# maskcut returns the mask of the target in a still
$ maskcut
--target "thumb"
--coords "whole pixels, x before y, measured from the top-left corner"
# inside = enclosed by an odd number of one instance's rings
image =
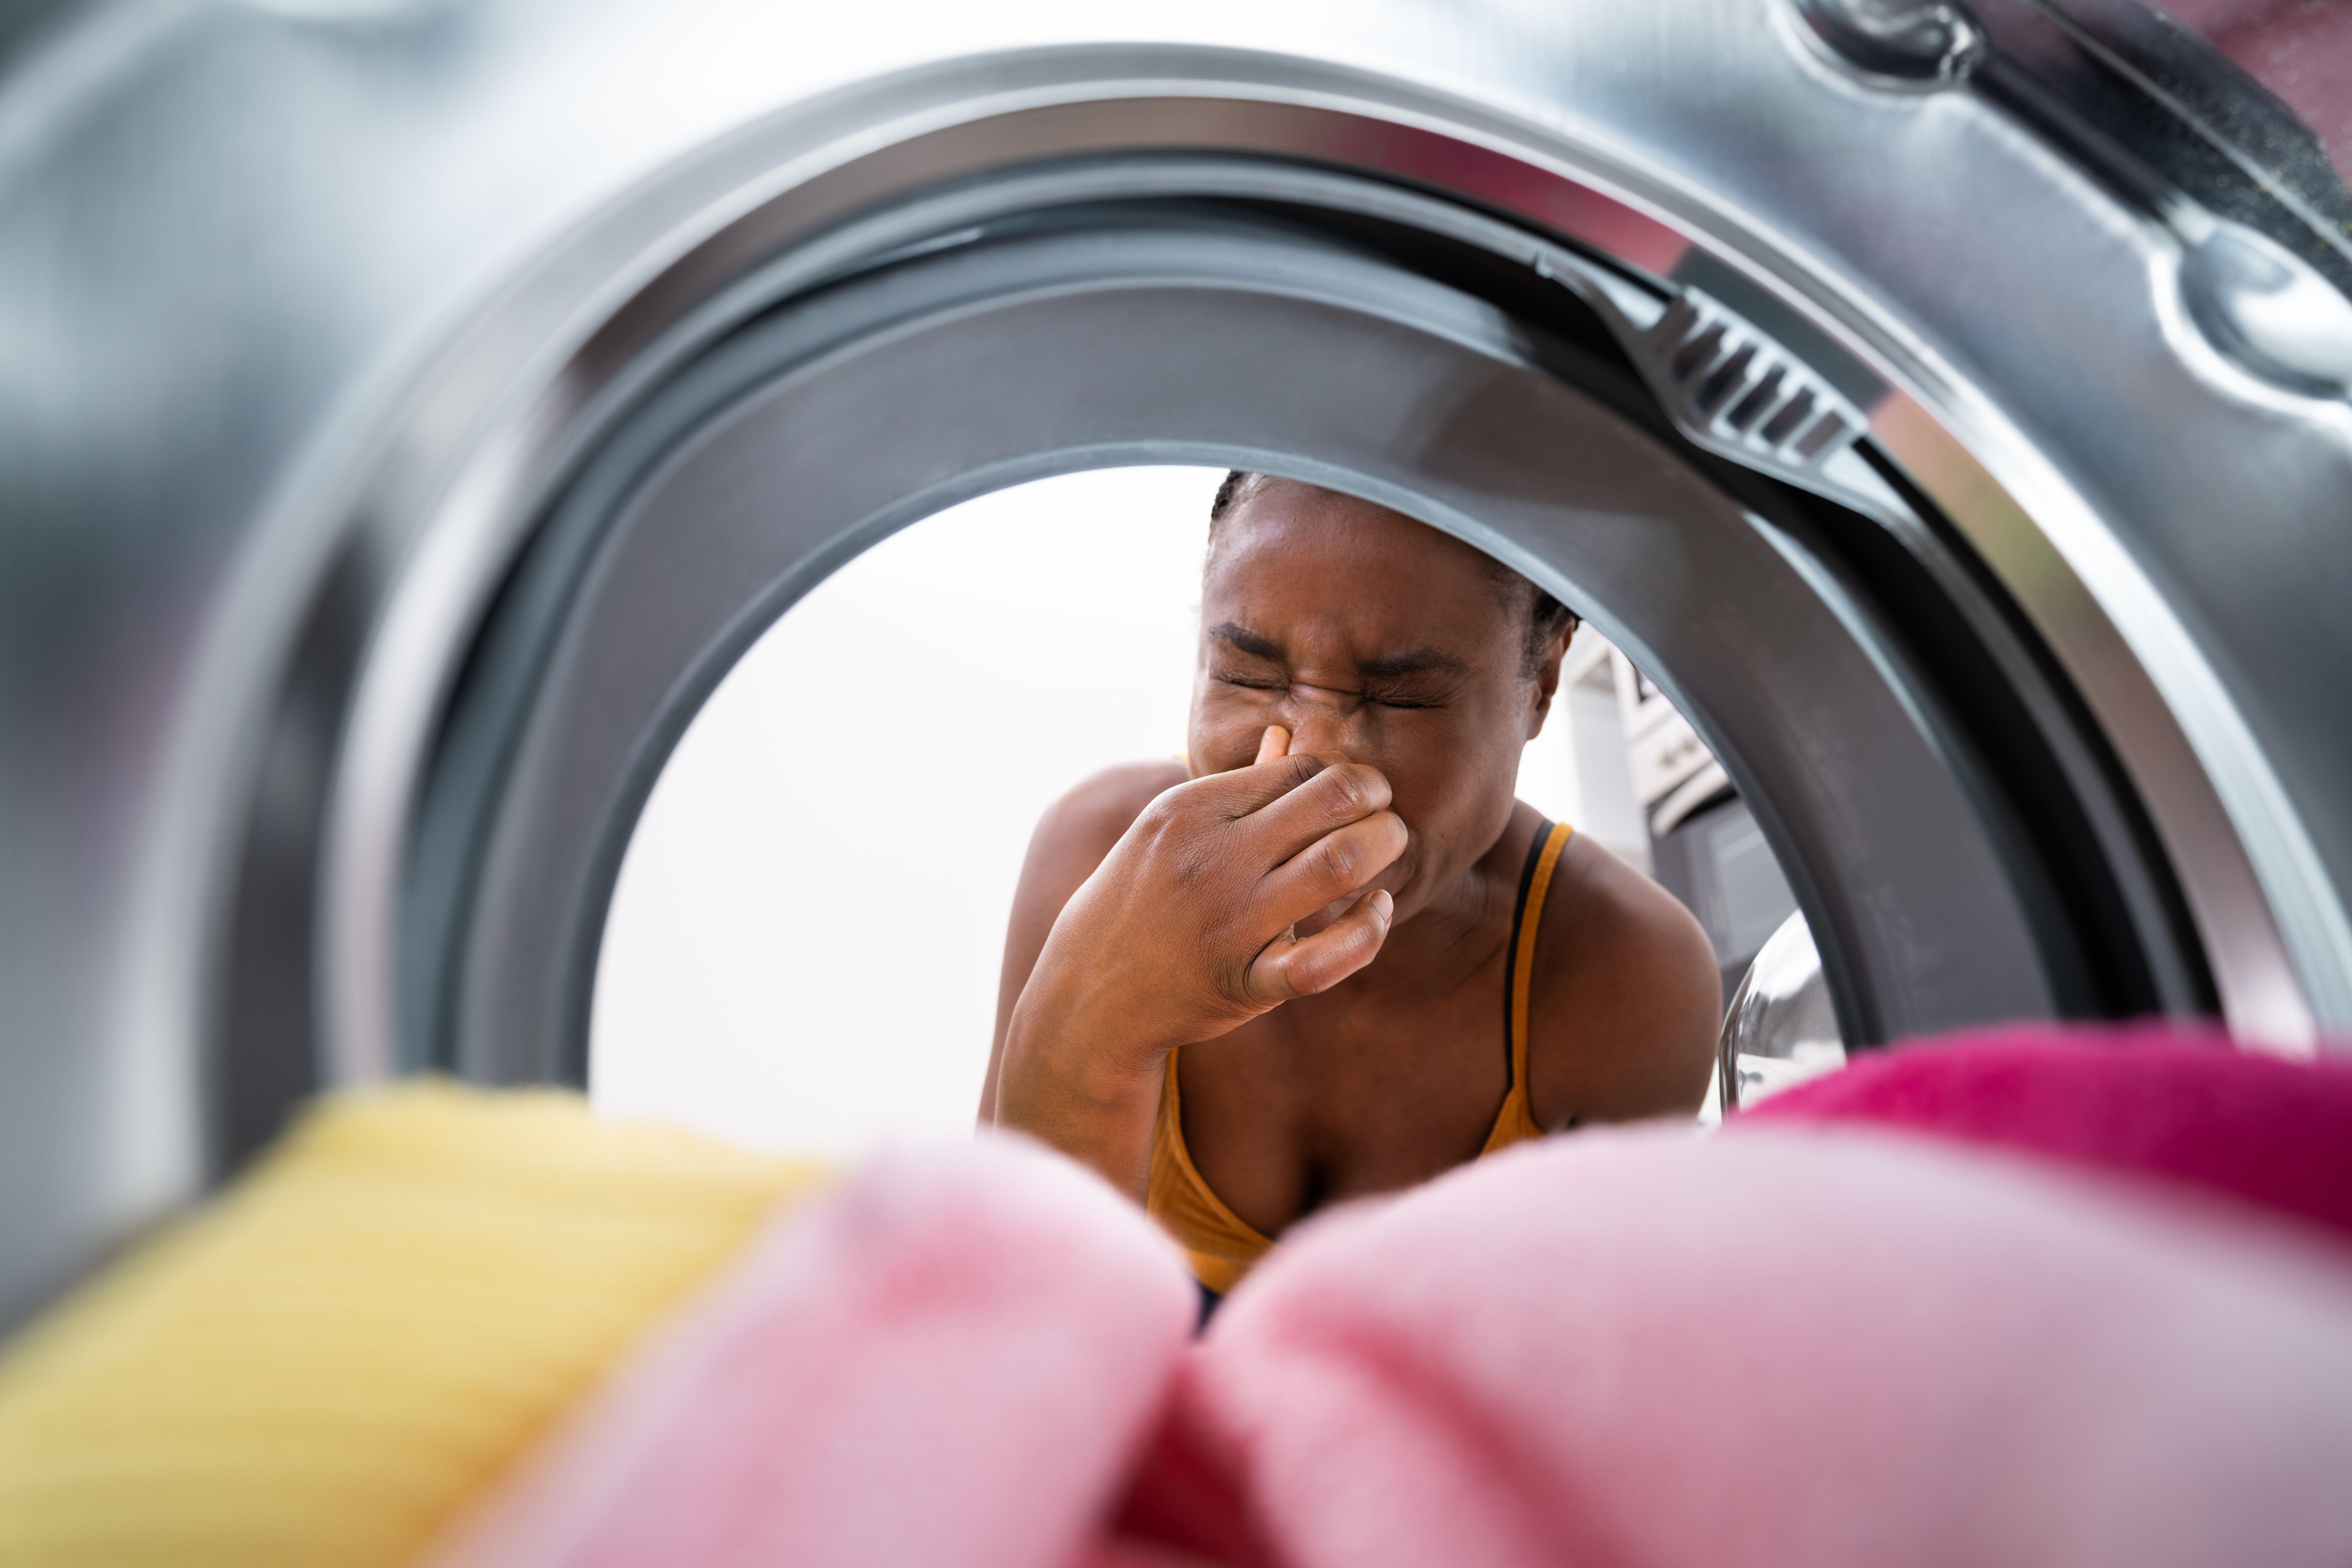
[[[1313,936],[1300,939],[1290,930],[1276,937],[1253,960],[1245,975],[1245,992],[1251,1001],[1268,1008],[1288,999],[1326,990],[1370,964],[1384,944],[1393,912],[1393,898],[1385,889],[1375,889],[1360,895],[1343,915]]]
[[[1289,755],[1292,737],[1286,728],[1278,725],[1271,725],[1265,731],[1254,765],[1260,765]]]

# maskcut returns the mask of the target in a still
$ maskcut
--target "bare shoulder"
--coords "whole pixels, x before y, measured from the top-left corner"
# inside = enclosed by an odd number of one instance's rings
[[[1049,858],[1059,859],[1066,855],[1087,858],[1087,875],[1154,799],[1189,778],[1184,765],[1171,759],[1125,764],[1105,768],[1076,784],[1045,811],[1034,834],[1029,856],[1034,863],[1044,851]]]
[[[1034,831],[1016,891],[1010,931],[1013,949],[1024,950],[1030,964],[1062,908],[1153,800],[1188,777],[1186,768],[1172,760],[1131,763],[1106,768],[1076,785],[1045,811]]]
[[[1721,981],[1713,948],[1697,921],[1671,894],[1581,833],[1565,845],[1547,900],[1537,951],[1538,981],[1531,988],[1530,1090],[1538,1117],[1546,1127],[1695,1112],[1706,1090],[1721,1017]]]

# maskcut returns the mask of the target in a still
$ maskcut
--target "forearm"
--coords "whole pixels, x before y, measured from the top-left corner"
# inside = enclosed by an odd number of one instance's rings
[[[995,1118],[997,1124],[1024,1131],[1097,1171],[1140,1204],[1146,1197],[1153,1138],[1166,1060],[1165,1051],[1135,1051],[1130,1043],[1103,1039],[1066,1010],[1024,996],[1008,1028],[1000,1070]]]

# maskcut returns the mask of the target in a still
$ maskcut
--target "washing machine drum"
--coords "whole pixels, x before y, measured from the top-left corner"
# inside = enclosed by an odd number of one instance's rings
[[[1148,5],[1074,21],[1055,8],[866,7],[803,34],[793,8],[702,0],[576,6],[321,2],[70,15],[19,47],[0,97],[0,1313],[24,1310],[128,1227],[202,1190],[315,1088],[436,1066],[492,1082],[581,1078],[593,962],[623,846],[667,750],[733,658],[824,574],[893,529],[982,491],[1065,470],[1143,462],[1247,466],[1354,491],[1469,539],[1580,610],[1666,691],[1717,753],[1791,879],[1848,1046],[2003,1019],[2221,1013],[2248,1039],[2295,1051],[2352,1023],[2352,304],[2346,197],[2308,131],[2187,33],[2120,5],[1576,4],[1473,18],[1440,4]]]

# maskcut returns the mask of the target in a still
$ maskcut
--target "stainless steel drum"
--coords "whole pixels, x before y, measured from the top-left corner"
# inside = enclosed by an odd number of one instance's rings
[[[0,1316],[24,1310],[131,1228],[202,1191],[312,1090],[434,1065],[495,1081],[579,1076],[595,942],[623,843],[667,748],[733,657],[814,580],[887,532],[968,495],[1055,471],[1133,462],[1239,463],[1359,490],[1475,541],[1585,611],[1697,724],[1789,870],[1849,1043],[2010,1017],[2221,1012],[2249,1039],[2295,1051],[2352,1025],[2352,630],[2351,210],[2308,133],[2192,38],[2118,4],[1739,0],[1474,8],[1410,0],[804,9],[728,0],[261,0],[94,6],[13,38],[0,111]]]

